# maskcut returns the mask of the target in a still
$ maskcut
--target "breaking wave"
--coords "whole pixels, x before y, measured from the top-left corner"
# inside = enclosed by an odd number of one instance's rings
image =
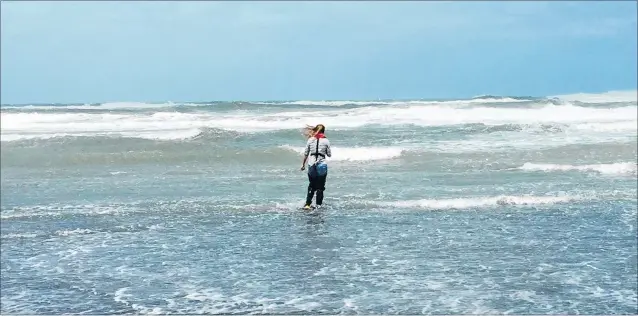
[[[565,95],[561,95],[553,96],[553,98],[559,99],[563,101],[569,102],[592,103],[617,103],[638,102],[638,91],[634,90],[629,90],[627,91],[612,91],[601,93],[581,93]]]
[[[477,197],[467,198],[445,199],[429,199],[411,200],[384,202],[375,203],[381,206],[402,208],[437,209],[457,209],[480,208],[503,206],[525,206],[564,203],[579,200],[579,197],[563,196],[495,196],[491,197]]]
[[[569,104],[563,105],[545,105],[540,107],[504,108],[479,106],[458,108],[449,106],[405,104],[401,106],[369,106],[352,109],[344,109],[281,111],[263,113],[254,113],[243,111],[234,111],[226,113],[204,112],[189,113],[173,112],[138,113],[75,113],[1,112],[2,141],[12,141],[33,138],[47,138],[65,136],[110,136],[131,137],[164,140],[192,138],[200,134],[206,128],[210,128],[249,133],[283,130],[297,130],[302,127],[320,122],[332,130],[351,130],[373,125],[386,126],[408,125],[427,127],[454,126],[470,124],[481,124],[486,126],[511,125],[537,126],[557,124],[585,129],[596,129],[603,132],[608,130],[635,131],[638,120],[638,108],[634,105],[613,108],[583,107]]]
[[[351,147],[349,148],[333,147],[333,156],[327,158],[327,160],[338,161],[359,161],[382,160],[397,158],[401,156],[405,149],[401,147]],[[303,154],[305,148],[301,147],[295,147],[288,145],[284,145],[279,147],[281,148],[293,151],[299,154]]]
[[[542,171],[546,172],[567,171],[572,171],[595,172],[602,174],[615,175],[637,175],[637,164],[634,162],[618,162],[620,163],[604,164],[576,165],[562,164],[546,164],[526,163],[518,169],[529,171]]]

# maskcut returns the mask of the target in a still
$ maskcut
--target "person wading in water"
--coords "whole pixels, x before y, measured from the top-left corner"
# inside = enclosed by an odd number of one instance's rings
[[[310,126],[305,128],[304,134],[308,139],[305,150],[301,170],[305,170],[307,162],[309,183],[307,195],[304,209],[310,209],[312,200],[316,191],[316,206],[321,207],[323,200],[326,180],[328,171],[328,167],[325,160],[326,157],[331,157],[330,141],[325,136],[325,126],[321,124],[314,127]],[[309,161],[308,156],[313,156],[314,160]]]

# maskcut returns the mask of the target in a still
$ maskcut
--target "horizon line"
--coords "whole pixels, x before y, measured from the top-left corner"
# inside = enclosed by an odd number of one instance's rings
[[[599,96],[622,93],[627,94],[638,95],[638,88],[631,90],[610,90],[602,92],[584,92],[566,93],[542,96],[522,95],[511,95],[483,94],[470,97],[444,98],[388,98],[366,99],[314,99],[310,98],[306,99],[273,99],[269,100],[265,99],[225,100],[221,99],[217,100],[211,100],[191,101],[185,100],[181,101],[165,100],[142,100],[112,101],[88,102],[31,102],[9,103],[4,103],[0,101],[0,106],[16,106],[39,105],[90,105],[101,104],[124,103],[160,104],[173,103],[221,103],[226,102],[230,103],[241,102],[253,103],[274,102],[344,102],[348,101],[357,102],[373,102],[377,101],[381,102],[394,101],[456,101],[471,100],[485,98],[497,98],[528,99],[531,101],[537,99],[554,99],[562,97],[577,96]]]

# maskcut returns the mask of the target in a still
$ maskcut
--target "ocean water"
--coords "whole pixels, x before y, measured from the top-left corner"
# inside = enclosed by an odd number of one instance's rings
[[[1,116],[1,312],[40,314],[78,313],[303,314],[566,314],[637,314],[637,105],[635,92],[533,98],[479,97],[468,100],[237,102],[3,105]],[[307,185],[307,175],[299,170],[304,142],[299,130],[306,124],[325,124],[332,147],[324,208],[309,212],[301,210]]]

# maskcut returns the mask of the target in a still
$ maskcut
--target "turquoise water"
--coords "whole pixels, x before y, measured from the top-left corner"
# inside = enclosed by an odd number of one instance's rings
[[[539,99],[480,98],[454,101],[298,102],[219,102],[205,103],[2,106],[1,313],[66,313],[365,314],[570,313],[589,314],[637,314],[637,144],[637,108],[635,99],[622,101]],[[304,142],[300,127],[323,123],[333,148],[323,210],[301,211],[308,179],[299,169]]]

